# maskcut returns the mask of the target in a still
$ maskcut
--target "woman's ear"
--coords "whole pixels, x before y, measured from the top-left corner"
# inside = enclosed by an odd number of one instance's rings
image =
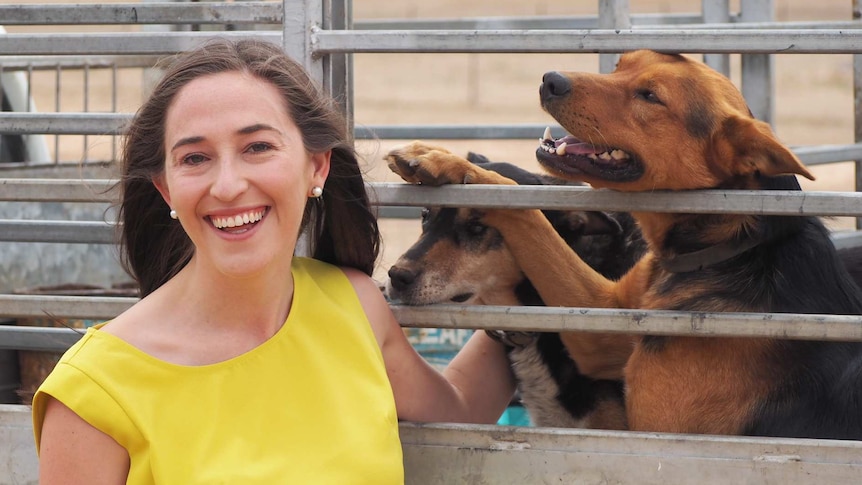
[[[170,193],[164,180],[164,174],[160,174],[159,176],[153,178],[152,182],[165,201],[168,206],[172,208]]]
[[[331,150],[320,153],[312,153],[310,159],[313,169],[311,183],[312,187],[316,186],[323,187],[330,171]]]

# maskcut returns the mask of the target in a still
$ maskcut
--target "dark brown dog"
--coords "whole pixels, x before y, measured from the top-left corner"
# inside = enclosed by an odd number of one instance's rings
[[[482,212],[477,209],[429,207],[423,210],[421,236],[388,271],[387,294],[393,302],[410,305],[453,303],[496,305],[543,305],[542,301],[506,246],[499,232],[481,222]],[[546,332],[490,332],[492,336],[505,343],[512,369],[518,383],[519,397],[533,424],[539,426],[626,429],[622,380],[592,379],[581,374],[563,346],[558,333]],[[608,278],[616,279],[625,274],[644,253],[645,245],[630,214],[587,211],[544,211],[545,216],[563,240],[592,267]],[[532,173],[507,163],[490,162],[482,156],[471,153],[466,158],[484,169],[498,173],[523,185],[558,185],[566,182],[551,177]]]
[[[792,152],[778,141],[767,124],[753,118],[742,96],[729,80],[700,62],[681,56],[640,51],[625,54],[612,74],[549,72],[544,77],[540,92],[542,106],[572,135],[559,140],[545,139],[537,151],[538,162],[555,175],[621,191],[717,189],[800,190],[794,174],[813,178]],[[585,264],[558,236],[538,210],[489,210],[482,221],[498,230],[547,305],[706,311],[862,314],[862,293],[848,276],[821,221],[812,217],[634,212],[651,251],[618,281],[608,280]],[[767,338],[635,337],[582,332],[561,334],[564,343],[583,373],[596,378],[625,378],[628,424],[634,430],[777,436],[862,439],[862,343],[776,340]],[[417,142],[388,154],[389,165],[408,182],[513,184],[511,180],[480,168],[440,148]]]

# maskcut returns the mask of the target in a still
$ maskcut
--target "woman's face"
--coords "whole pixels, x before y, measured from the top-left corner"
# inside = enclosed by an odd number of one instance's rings
[[[194,259],[226,275],[247,276],[271,267],[283,269],[280,263],[288,264],[293,253],[306,202],[314,186],[323,187],[329,168],[330,153],[308,154],[304,148],[301,134],[288,113],[280,93],[272,84],[246,73],[227,72],[201,77],[191,82],[179,91],[168,110],[165,125],[165,172],[154,182],[168,205],[177,212],[179,221],[196,247]]]

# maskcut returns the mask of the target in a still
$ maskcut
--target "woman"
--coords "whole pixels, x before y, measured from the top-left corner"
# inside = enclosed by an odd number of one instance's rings
[[[121,218],[124,263],[140,284],[142,300],[118,317],[91,330],[69,350],[35,396],[33,408],[41,484],[180,483],[402,483],[403,475],[397,420],[494,422],[511,399],[513,385],[503,348],[480,331],[441,375],[412,349],[371,277],[380,238],[344,121],[332,100],[319,92],[303,70],[275,45],[253,41],[214,41],[179,57],[136,115],[128,131],[123,154]],[[302,230],[307,235],[313,259],[293,256]]]

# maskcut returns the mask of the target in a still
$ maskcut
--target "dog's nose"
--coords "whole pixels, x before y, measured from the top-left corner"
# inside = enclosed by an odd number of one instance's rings
[[[388,272],[391,286],[396,290],[401,291],[405,290],[408,287],[414,282],[418,274],[417,272],[402,268],[397,266],[392,266]]]
[[[544,74],[540,90],[540,98],[543,103],[553,99],[565,96],[571,92],[572,85],[569,79],[559,72],[553,71]]]

